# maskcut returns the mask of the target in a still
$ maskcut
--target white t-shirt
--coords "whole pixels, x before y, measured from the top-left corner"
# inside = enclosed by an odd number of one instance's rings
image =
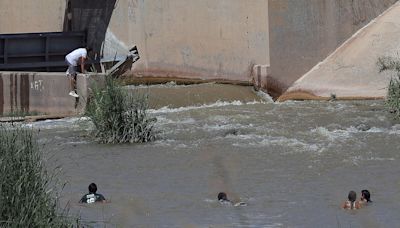
[[[87,50],[84,48],[78,48],[67,55],[66,58],[67,61],[74,66],[77,66],[79,59],[79,58],[84,57],[82,58],[87,58]]]

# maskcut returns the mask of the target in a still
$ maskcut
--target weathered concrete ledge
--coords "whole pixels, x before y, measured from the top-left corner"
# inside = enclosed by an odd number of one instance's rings
[[[64,116],[78,115],[84,111],[89,91],[89,87],[92,82],[104,78],[99,74],[79,74],[77,78],[77,93],[81,96],[78,98],[74,98],[68,95],[69,91],[69,82],[64,72],[44,73],[46,72],[0,72],[0,115],[5,116],[11,113],[21,112],[29,115],[33,114],[37,115]]]
[[[147,94],[150,109],[159,109],[164,107],[173,108],[207,105],[219,102],[231,102],[240,101],[244,103],[256,101],[260,102],[264,99],[257,95],[254,91],[252,86],[233,85],[229,84],[207,83],[200,84],[196,84],[179,86],[175,84],[162,84],[157,85],[132,87],[128,86],[127,88],[140,94]]]
[[[139,77],[131,75],[128,74],[120,78],[123,84],[128,85],[151,85],[162,84],[172,82],[174,82],[179,85],[183,85],[202,84],[207,83],[228,84],[233,85],[252,86],[253,84],[252,82],[248,81],[243,81],[223,79],[205,79],[185,77],[161,77],[145,76]]]
[[[337,97],[336,94],[332,94],[329,96],[319,96],[307,91],[291,91],[293,92],[288,92],[284,94],[277,99],[278,102],[283,102],[289,100],[318,100],[322,101],[339,100],[381,100],[385,98],[384,96],[341,96]]]

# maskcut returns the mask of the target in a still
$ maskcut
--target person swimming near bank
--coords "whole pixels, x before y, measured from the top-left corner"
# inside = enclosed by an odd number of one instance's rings
[[[106,201],[105,197],[101,194],[96,193],[97,191],[97,186],[95,183],[91,183],[88,187],[89,193],[84,195],[79,202],[80,203],[89,203],[87,204],[98,202],[106,202]]]
[[[360,203],[365,204],[373,203],[372,202],[370,198],[371,196],[369,191],[367,190],[362,190],[361,193]]]
[[[245,202],[241,202],[235,203],[231,201],[227,198],[227,194],[224,192],[220,192],[217,197],[219,202],[222,204],[232,205],[235,206],[246,206],[247,204]]]
[[[343,208],[346,209],[352,209],[350,210],[360,209],[361,207],[361,206],[360,202],[356,200],[357,198],[356,192],[354,191],[350,191],[348,195],[348,200],[343,204]]]

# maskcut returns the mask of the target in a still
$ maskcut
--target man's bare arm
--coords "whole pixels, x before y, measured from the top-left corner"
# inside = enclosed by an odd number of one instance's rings
[[[81,68],[81,72],[84,73],[85,73],[85,59],[86,58],[82,57],[80,59],[81,65],[80,63]]]

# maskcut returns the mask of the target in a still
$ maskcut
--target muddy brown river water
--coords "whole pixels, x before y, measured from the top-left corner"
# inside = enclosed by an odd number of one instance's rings
[[[382,101],[317,102],[312,101],[276,103],[269,101],[260,102],[236,101],[224,102],[220,101],[207,104],[174,108],[158,108],[150,111],[158,120],[156,127],[160,132],[156,141],[148,144],[126,145],[98,145],[86,137],[91,126],[88,120],[74,118],[33,123],[34,128],[41,129],[39,136],[41,145],[50,154],[54,163],[62,166],[61,179],[67,182],[61,200],[63,204],[69,203],[71,215],[79,215],[85,224],[97,227],[400,227],[400,127],[385,110]],[[361,189],[369,189],[372,195],[373,204],[358,211],[346,211],[339,208],[350,190],[356,191],[359,198]],[[77,203],[91,182],[95,182],[103,195],[112,202],[86,206]],[[216,197],[219,191],[226,191],[232,200],[246,202],[248,206],[236,207],[222,205],[217,202]]]

